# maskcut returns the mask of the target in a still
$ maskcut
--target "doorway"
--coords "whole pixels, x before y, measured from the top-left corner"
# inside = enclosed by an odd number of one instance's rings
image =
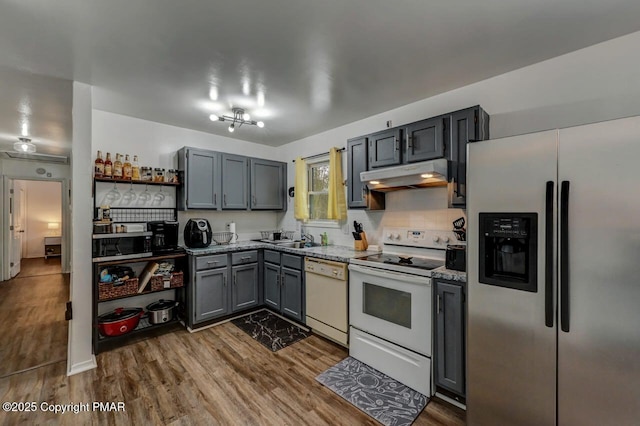
[[[42,366],[66,360],[68,328],[64,313],[69,294],[69,274],[62,274],[61,257],[63,252],[62,223],[62,182],[19,179],[8,179],[9,207],[8,211],[9,237],[6,241],[5,249],[9,256],[10,279],[0,283],[0,332],[3,337],[0,347],[0,378]]]

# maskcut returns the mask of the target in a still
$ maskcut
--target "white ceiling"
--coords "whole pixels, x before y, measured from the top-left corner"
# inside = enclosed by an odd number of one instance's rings
[[[77,80],[94,85],[94,108],[275,146],[289,142],[461,86],[622,35],[640,30],[640,0],[453,0],[243,0],[225,1],[181,0],[0,0],[0,65],[66,80]],[[207,120],[210,112],[229,113],[231,106],[246,106],[254,119],[263,119],[266,128],[243,127],[230,135],[225,124]],[[0,99],[0,111],[11,115],[21,98],[16,88],[15,95]],[[18,133],[12,117],[0,119],[0,133]],[[61,117],[59,126],[68,142],[70,131],[70,119]],[[53,80],[51,84],[70,91],[68,81]],[[69,114],[68,92],[59,110]],[[57,101],[57,90],[51,90],[50,97]],[[6,83],[1,80],[0,87],[4,94]]]

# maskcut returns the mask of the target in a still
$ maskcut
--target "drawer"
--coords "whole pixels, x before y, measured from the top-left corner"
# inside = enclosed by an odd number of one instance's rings
[[[61,237],[59,236],[55,236],[57,237],[44,237],[45,244],[48,245],[57,245],[61,244]]]
[[[282,266],[283,266],[298,270],[302,270],[303,268],[303,257],[299,256],[286,254],[282,254]]]
[[[219,254],[221,255],[201,256],[196,257],[196,270],[202,270],[223,267],[227,267],[227,254]]]
[[[266,262],[273,263],[275,264],[280,265],[280,252],[275,251],[266,249],[264,251],[264,261]]]
[[[250,263],[254,263],[258,261],[258,254],[256,249],[252,251],[248,251],[242,252],[232,253],[232,265],[236,265]]]

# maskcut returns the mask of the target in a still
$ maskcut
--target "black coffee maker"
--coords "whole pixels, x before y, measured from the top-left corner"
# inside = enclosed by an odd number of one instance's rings
[[[151,249],[154,254],[158,254],[179,251],[178,242],[179,223],[170,221],[153,221],[148,223],[148,229],[152,232],[151,243]]]

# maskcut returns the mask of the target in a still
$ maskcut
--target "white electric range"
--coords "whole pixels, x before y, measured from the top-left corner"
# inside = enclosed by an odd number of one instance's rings
[[[350,355],[423,394],[431,397],[432,312],[431,270],[445,265],[445,252],[447,244],[457,242],[452,231],[436,231],[412,228],[383,228],[383,253],[350,260],[349,296],[350,338]]]

